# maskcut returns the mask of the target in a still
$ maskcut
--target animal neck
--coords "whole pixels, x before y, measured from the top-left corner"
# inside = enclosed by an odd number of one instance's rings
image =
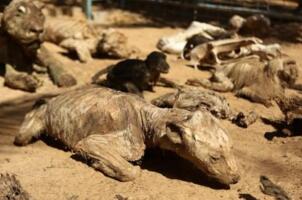
[[[164,142],[166,133],[167,133],[167,124],[171,122],[180,121],[182,121],[186,119],[190,114],[190,112],[185,110],[172,108],[173,109],[164,108],[160,108],[153,106],[145,113],[146,113],[144,120],[144,126],[145,140],[147,147],[159,147],[162,142]]]

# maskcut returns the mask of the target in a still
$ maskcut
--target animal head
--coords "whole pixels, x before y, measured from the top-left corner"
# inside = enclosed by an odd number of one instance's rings
[[[209,176],[224,184],[233,184],[238,182],[240,177],[238,172],[237,165],[231,150],[232,149],[231,142],[227,135],[226,131],[221,127],[219,125],[218,121],[207,112],[196,111],[190,115],[184,120],[174,121],[166,123],[166,133],[163,137],[163,140],[159,143],[160,147],[176,152],[180,156],[190,161],[199,169]]]
[[[46,109],[46,101],[43,99],[39,99],[41,100],[37,100],[33,107],[31,111],[27,113],[23,121],[19,130],[19,134],[15,137],[14,145],[25,145],[31,141],[33,135],[37,136],[43,131],[44,127],[44,113]]]
[[[266,72],[269,76],[278,78],[278,79],[283,87],[288,87],[293,86],[296,81],[298,77],[298,68],[295,61],[293,59],[287,58],[276,58],[271,60],[270,60],[266,66],[265,69]]]
[[[190,38],[188,39],[186,44],[183,50],[183,58],[188,59],[186,60],[190,60],[190,54],[191,50],[192,50],[197,46],[204,43],[211,41],[211,40],[199,34],[195,34],[197,35],[194,35]]]
[[[161,73],[168,73],[170,68],[170,67],[166,60],[166,55],[163,53],[157,51],[153,51],[147,56],[146,60],[147,66],[151,68],[153,70],[157,71]]]
[[[296,81],[298,77],[298,68],[295,61],[291,59],[284,59],[283,62],[283,69],[278,72],[278,75],[282,83],[285,87],[289,87],[295,84]]]
[[[39,48],[40,43],[40,39],[44,26],[45,18],[40,9],[35,5],[34,1],[26,0],[13,0],[4,10],[2,19],[1,24],[1,28],[9,34],[13,39],[24,47],[29,48],[34,50]]]

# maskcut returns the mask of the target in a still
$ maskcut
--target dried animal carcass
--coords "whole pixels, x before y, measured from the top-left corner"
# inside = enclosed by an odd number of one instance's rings
[[[102,32],[101,39],[98,43],[97,49],[97,53],[103,55],[113,58],[119,58],[117,59],[124,58],[132,58],[136,57],[140,54],[140,50],[137,47],[129,45],[128,40],[128,39],[124,34],[113,29],[109,29],[107,30]]]
[[[138,48],[129,45],[128,42],[127,37],[122,33],[112,29],[107,30],[99,31],[92,26],[88,24],[86,20],[77,20],[72,18],[54,19],[51,18],[46,20],[45,30],[43,36],[43,41],[48,41],[56,44],[66,49],[71,52],[76,52],[78,57],[81,62],[87,62],[91,60],[93,55],[99,54],[109,56],[115,58],[126,58],[138,56],[139,52]]]
[[[159,40],[157,44],[157,48],[164,52],[174,54],[180,55],[183,51],[188,39],[197,34],[201,37],[202,37],[209,40],[214,40],[214,39],[226,37],[226,35],[230,35],[229,32],[222,28],[205,23],[201,23],[196,21],[193,21],[187,29],[182,32],[178,33],[178,34],[167,37],[163,37]]]
[[[263,59],[267,60],[275,57],[281,55],[281,48],[279,44],[263,45],[261,40],[257,38],[251,37],[253,38],[247,38],[227,39],[219,40],[205,43],[197,46],[190,51],[188,51],[186,55],[185,53],[184,57],[190,60],[191,64],[195,67],[200,66],[215,67],[222,65],[235,62],[239,59],[249,56],[253,56],[255,55],[259,57],[263,60]]]
[[[63,64],[55,58],[55,56],[44,47],[39,48],[41,44],[40,37],[44,29],[44,17],[41,11],[32,1],[26,0],[13,0],[5,9],[1,19],[0,36],[0,42],[1,46],[0,51],[0,63],[6,64],[5,75],[5,85],[6,85],[12,88],[33,92],[41,85],[41,81],[32,74],[34,70],[34,64],[38,64],[44,66],[56,85],[61,86],[71,86],[76,84],[76,79],[63,68]]]
[[[220,119],[227,119],[235,123],[241,127],[247,127],[256,121],[258,117],[253,111],[247,115],[241,112],[237,113],[231,109],[228,102],[226,98],[216,93],[216,92],[204,90],[196,87],[182,87],[175,92],[169,93],[152,100],[151,103],[159,107],[166,108],[178,108],[187,110],[192,111],[198,111],[196,110],[206,111],[210,112],[212,115]]]
[[[209,176],[215,178],[220,182],[226,184],[236,183],[239,179],[237,165],[231,150],[231,142],[226,132],[212,115],[207,112],[192,112],[177,108],[167,109],[159,108],[146,102],[141,98],[133,95],[112,90],[104,87],[91,86],[68,92],[50,100],[45,104],[40,104],[27,114],[18,134],[15,139],[15,144],[26,145],[34,138],[45,132],[52,137],[57,139],[72,150],[90,160],[93,167],[107,175],[121,181],[129,181],[135,179],[140,172],[139,168],[132,165],[127,161],[138,161],[144,154],[145,148],[156,147],[172,151],[191,162]]]
[[[271,106],[271,100],[280,95],[284,95],[284,87],[294,87],[298,74],[298,69],[295,61],[288,58],[276,58],[265,62],[256,57],[257,58],[244,58],[236,62],[221,66],[213,71],[212,77],[209,79],[189,79],[186,83],[190,85],[201,86],[206,88],[222,92],[234,91],[236,95],[250,99],[251,101],[261,103],[267,106]]]

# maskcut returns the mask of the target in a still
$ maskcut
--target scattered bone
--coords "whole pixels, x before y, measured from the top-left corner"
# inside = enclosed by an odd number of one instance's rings
[[[15,175],[4,174],[0,174],[0,199],[3,200],[30,200],[32,199],[28,193],[23,189],[19,181],[17,180]]]
[[[268,177],[264,176],[260,176],[260,180],[261,186],[260,185],[261,190],[264,194],[269,195],[275,197],[276,200],[291,200],[291,199],[285,191],[279,186],[273,183]]]
[[[194,112],[174,108],[170,109],[159,108],[134,95],[123,93],[100,87],[91,86],[68,92],[50,100],[46,103],[36,107],[30,112],[26,116],[15,139],[15,145],[27,145],[34,137],[38,137],[42,133],[46,133],[51,137],[57,139],[72,150],[90,160],[93,167],[107,175],[121,181],[129,181],[135,179],[140,173],[140,168],[132,165],[127,161],[136,161],[142,157],[146,148],[157,147],[171,151],[193,163],[199,169],[209,176],[224,184],[230,184],[238,182],[239,176],[235,159],[231,151],[231,142],[226,132],[215,118],[207,112],[198,111]]]
[[[279,44],[263,45],[261,40],[257,38],[251,37],[252,38],[232,39],[227,39],[210,42],[205,43],[197,46],[193,49],[191,51],[186,57],[189,58],[192,65],[196,66],[200,65],[205,66],[215,67],[226,64],[238,62],[242,58],[249,56],[254,57],[258,56],[262,60],[266,60],[271,59],[280,55],[281,55],[281,48]]]

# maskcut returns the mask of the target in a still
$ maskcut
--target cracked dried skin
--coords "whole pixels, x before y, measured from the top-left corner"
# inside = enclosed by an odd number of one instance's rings
[[[45,104],[38,106],[28,113],[20,129],[19,135],[15,139],[15,144],[22,145],[28,144],[33,137],[38,137],[43,132],[59,140],[72,150],[85,157],[92,159],[92,166],[109,176],[122,181],[132,180],[139,175],[139,168],[133,166],[127,161],[136,161],[142,157],[146,148],[156,147],[172,151],[196,165],[199,169],[220,182],[226,184],[236,183],[239,179],[237,165],[231,150],[231,142],[226,132],[212,116],[206,112],[191,112],[179,109],[162,109],[146,102],[135,95],[128,94],[101,87],[90,86],[71,91],[52,99]]]
[[[289,63],[287,58],[276,58],[265,63],[256,58],[247,58],[234,63],[222,66],[213,73],[211,79],[189,79],[186,84],[200,86],[217,91],[224,92],[232,91],[236,93],[237,96],[244,97],[254,102],[260,103],[266,106],[271,106],[271,100],[279,95],[283,95],[285,86],[290,87],[294,87],[298,72],[297,65],[290,62]]]
[[[203,110],[203,109],[208,111],[218,118],[224,119],[232,117],[232,112],[228,102],[224,97],[214,92],[210,91],[203,90],[199,88],[193,87],[184,87],[176,92],[170,93],[157,98],[151,101],[153,102],[151,103],[159,107],[166,108],[172,108],[172,107],[176,108],[185,109],[190,111]]]

